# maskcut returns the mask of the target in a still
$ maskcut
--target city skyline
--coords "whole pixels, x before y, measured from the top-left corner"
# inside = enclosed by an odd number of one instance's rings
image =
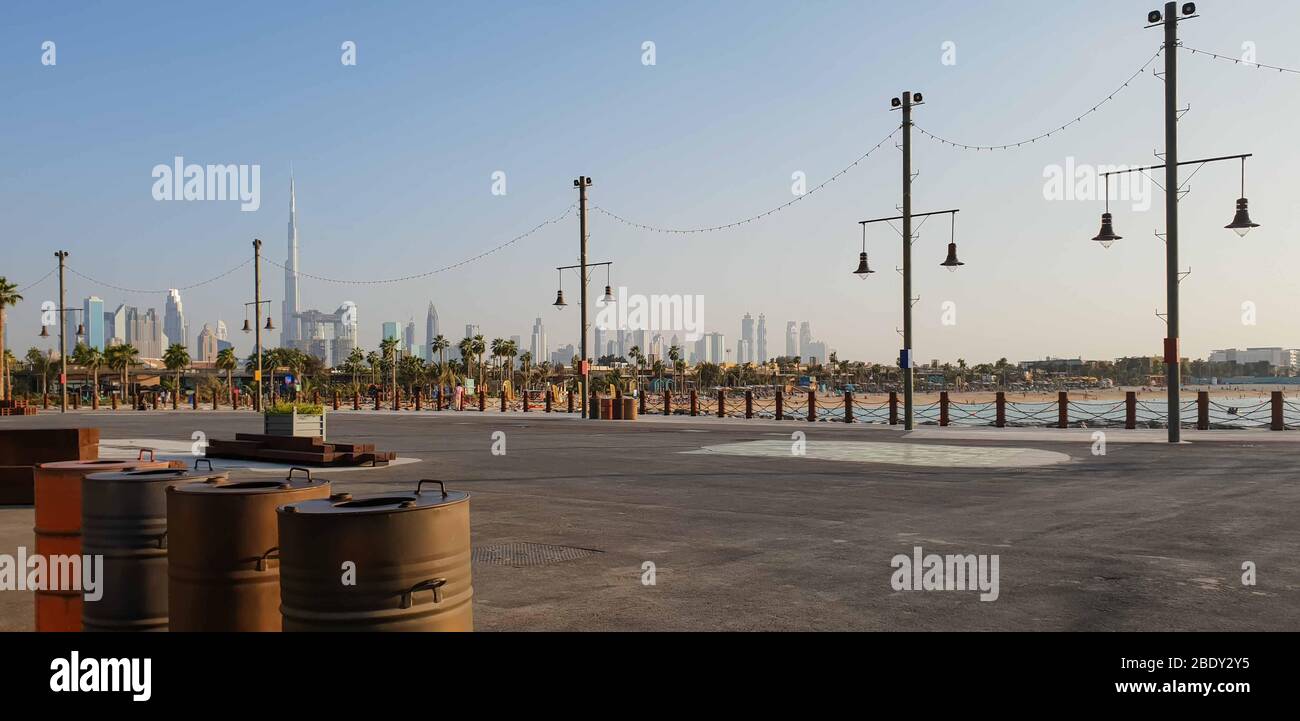
[[[1001,142],[1033,137],[1104,99],[1154,52],[1154,37],[1132,30],[1124,2],[1045,8],[1060,37],[1027,37],[1023,52],[1059,58],[1025,73],[1013,103],[991,103],[981,87],[1025,67],[1022,59],[990,51],[1020,9],[936,4],[943,22],[931,30],[864,43],[854,26],[907,21],[907,9],[834,6],[812,18],[785,7],[721,4],[691,11],[692,29],[679,27],[684,9],[619,9],[575,23],[582,11],[511,10],[522,24],[553,27],[557,38],[586,37],[618,17],[639,31],[604,33],[581,56],[603,58],[585,99],[618,108],[625,93],[652,98],[661,111],[616,110],[605,119],[570,117],[553,91],[569,83],[576,54],[510,25],[495,36],[513,52],[483,55],[472,32],[434,50],[399,30],[348,70],[317,47],[335,36],[391,30],[400,12],[389,7],[354,25],[337,4],[308,19],[286,9],[266,10],[267,21],[292,20],[294,33],[253,62],[215,44],[185,45],[173,20],[158,17],[164,42],[137,23],[143,9],[75,10],[59,28],[63,62],[46,69],[22,54],[50,30],[38,17],[19,8],[0,45],[16,71],[3,81],[15,94],[41,93],[49,103],[0,118],[0,129],[27,139],[13,158],[46,183],[0,178],[5,213],[16,237],[70,239],[15,244],[5,273],[21,287],[49,273],[55,244],[71,249],[69,276],[69,302],[92,295],[144,307],[155,297],[108,287],[179,287],[190,318],[237,318],[252,295],[251,267],[199,287],[188,287],[249,259],[249,239],[277,237],[288,206],[307,246],[296,284],[301,307],[335,308],[346,293],[371,319],[411,317],[432,283],[441,302],[494,293],[494,302],[445,307],[444,327],[467,320],[521,335],[537,315],[572,342],[571,316],[550,310],[555,278],[521,269],[554,267],[576,251],[574,214],[507,249],[452,271],[397,283],[370,283],[449,266],[497,246],[572,205],[571,176],[593,174],[592,203],[636,221],[686,229],[740,219],[790,200],[793,172],[819,184],[885,137],[897,121],[886,104],[906,84],[926,94],[917,127],[960,142]],[[1099,202],[1044,199],[1045,171],[1077,164],[1149,163],[1160,138],[1159,81],[1148,74],[1067,133],[1009,151],[964,152],[917,134],[917,209],[932,209],[939,198],[964,208],[956,231],[967,267],[950,276],[937,267],[948,231],[939,221],[921,228],[916,245],[916,353],[923,358],[1159,355],[1164,301],[1159,209],[1112,208],[1125,239],[1105,251],[1092,242]],[[896,153],[888,143],[837,182],[760,222],[709,234],[708,244],[637,230],[597,211],[590,216],[591,252],[613,261],[614,283],[653,292],[703,294],[708,300],[707,329],[734,335],[734,319],[761,298],[768,316],[811,320],[846,357],[891,363],[899,349],[898,237],[882,227],[867,234],[867,247],[879,272],[864,283],[850,274],[862,242],[856,221],[888,213],[899,202]],[[1289,268],[1300,262],[1299,224],[1286,171],[1297,158],[1285,119],[1300,107],[1287,78],[1188,56],[1182,73],[1183,95],[1194,109],[1183,121],[1187,153],[1253,152],[1248,193],[1260,228],[1243,240],[1223,230],[1240,178],[1224,168],[1198,174],[1185,208],[1183,356],[1204,357],[1217,348],[1300,344],[1300,320],[1291,315]],[[148,167],[179,152],[192,159],[261,163],[263,197],[257,212],[217,203],[158,203],[148,196]],[[1228,13],[1188,28],[1186,42],[1233,52],[1249,41],[1264,58],[1282,62],[1290,45],[1281,29],[1300,20],[1300,8],[1283,6],[1272,24]],[[402,120],[431,114],[419,93],[384,102],[396,88],[429,86],[429,69],[452,57],[489,58],[441,89],[466,92],[463,106],[426,128]],[[741,8],[746,37],[735,59],[756,79],[700,93],[725,66],[711,51],[711,34],[737,32],[731,22]],[[510,95],[556,110],[508,142],[473,119],[502,112]],[[10,338],[15,347],[50,347],[36,338],[39,302],[57,296],[49,277],[11,311]],[[285,123],[266,125],[261,113],[228,110],[215,68],[262,79],[238,91],[284,115]],[[71,88],[114,86],[83,101],[122,117],[103,137],[80,131]],[[283,321],[287,282],[272,269],[283,255],[267,250],[261,279],[272,317]],[[81,177],[104,191],[83,200],[85,214],[62,213],[58,177]],[[92,59],[123,44],[154,49],[121,57],[114,71],[136,82],[119,88]],[[200,94],[183,61],[158,67],[156,52],[213,61],[198,67],[220,92]],[[790,67],[765,49],[796,26],[803,61]],[[360,94],[359,101],[337,109],[302,87],[314,85]],[[171,88],[194,113],[156,112],[151,92]],[[247,30],[216,14],[205,25],[216,36],[253,41]],[[669,49],[652,68],[638,62],[644,34]],[[796,120],[762,113],[773,92],[800,110]],[[355,149],[339,141],[346,129],[365,125],[378,131]],[[1114,39],[1106,53],[1066,52],[1100,35]],[[1231,131],[1242,106],[1253,108],[1250,138]],[[447,13],[472,28],[486,11],[457,7]],[[357,344],[375,347],[380,327],[362,322]],[[497,169],[509,175],[508,194],[492,195],[490,177]],[[684,186],[679,170],[702,156],[710,159]],[[816,83],[805,83],[801,67],[835,68]],[[297,199],[293,160],[312,191]],[[953,41],[957,62],[945,66],[941,45]],[[694,262],[663,264],[664,253],[690,256]],[[1241,322],[1246,302],[1258,310],[1253,325]],[[942,322],[947,301],[957,310],[955,324]],[[528,82],[512,75],[528,57]],[[556,147],[585,147],[576,160]],[[723,118],[748,117],[742,131]],[[162,251],[169,262],[140,264]],[[348,286],[319,278],[368,281]],[[409,163],[410,153],[439,163]]]

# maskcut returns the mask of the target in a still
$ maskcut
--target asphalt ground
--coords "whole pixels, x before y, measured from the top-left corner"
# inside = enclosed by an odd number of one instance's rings
[[[822,423],[647,417],[633,422],[589,421],[557,414],[347,411],[330,414],[331,439],[368,442],[420,462],[386,468],[330,472],[336,490],[358,493],[412,488],[419,478],[436,478],[471,494],[472,543],[483,558],[473,566],[477,630],[1300,630],[1300,533],[1294,520],[1300,509],[1300,433],[1221,431],[1186,434],[1192,443],[1162,444],[1163,432],[1106,430],[1104,455],[1092,431],[926,429],[908,433],[891,427]],[[261,432],[258,417],[248,412],[88,412],[0,418],[0,428],[96,426],[104,439],[155,439],[189,443],[196,429],[213,438],[232,438],[236,431]],[[998,556],[997,600],[982,601],[979,590],[894,590],[892,558],[921,553]],[[0,507],[0,554],[32,545],[32,508]],[[32,629],[32,593],[0,590],[0,630]],[[1254,564],[1254,585],[1243,583],[1243,564]]]

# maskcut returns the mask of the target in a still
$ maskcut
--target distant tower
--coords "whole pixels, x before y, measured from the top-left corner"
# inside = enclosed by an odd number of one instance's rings
[[[737,356],[734,362],[741,364],[757,360],[752,355],[754,351],[755,344],[754,327],[754,318],[747,312],[741,322],[741,336],[740,343],[737,347]]]
[[[759,315],[757,327],[757,339],[756,343],[757,361],[760,363],[766,363],[769,359],[767,349],[767,330],[765,317],[764,313]]]
[[[300,299],[298,265],[298,234],[296,220],[296,197],[293,177],[291,172],[290,199],[288,229],[288,255],[285,265],[285,296],[282,305],[281,347],[293,348],[301,340],[297,315],[300,311]]]
[[[169,289],[164,308],[164,320],[162,331],[168,338],[168,344],[182,344],[188,348],[188,338],[187,325],[184,314],[180,291],[176,289]]]
[[[436,360],[436,355],[433,349],[433,340],[440,334],[438,313],[432,301],[430,301],[427,312],[426,319],[426,360],[431,362]]]
[[[799,355],[798,346],[798,337],[796,329],[796,323],[788,320],[786,330],[785,355],[792,358]]]

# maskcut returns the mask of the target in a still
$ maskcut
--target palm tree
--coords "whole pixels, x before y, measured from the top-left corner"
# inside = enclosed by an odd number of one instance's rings
[[[673,345],[669,348],[668,357],[674,370],[678,370],[678,364],[681,359],[681,348],[677,345]]]
[[[108,348],[105,353],[107,365],[121,374],[120,381],[120,388],[124,400],[128,394],[129,376],[130,367],[139,364],[139,350],[130,344],[120,344]]]
[[[98,377],[98,370],[104,364],[105,356],[98,348],[79,343],[72,357],[74,363],[90,372],[92,376],[92,407],[97,406],[99,394]]]
[[[445,355],[445,351],[450,347],[450,343],[443,335],[439,334],[433,340],[431,346],[433,352],[439,354],[439,363],[445,365],[446,361]]]
[[[380,364],[381,359],[379,354],[375,351],[371,351],[366,354],[365,359],[371,373],[372,379],[372,385],[377,385],[377,376],[376,374]]]
[[[461,361],[464,366],[463,373],[465,377],[471,376],[471,359],[474,354],[474,340],[470,337],[466,337],[457,344],[458,349],[461,354]]]
[[[381,341],[380,349],[381,361],[386,375],[390,375],[393,388],[395,391],[397,385],[396,376],[396,355],[398,347],[398,338],[386,338]],[[387,386],[387,378],[384,385]]]
[[[484,337],[480,334],[476,334],[472,340],[472,353],[477,356],[477,361],[479,377],[479,386],[485,382],[483,360],[483,356],[487,349],[486,343]]]
[[[214,364],[217,369],[225,371],[227,376],[227,392],[228,400],[233,404],[233,370],[237,367],[238,361],[234,351],[232,347],[226,347],[219,351]]]
[[[514,359],[518,354],[517,344],[512,340],[507,340],[503,345],[503,356],[506,362],[505,371],[508,375],[513,383],[513,365]]]
[[[25,360],[31,373],[41,375],[41,395],[44,396],[47,391],[47,385],[48,373],[50,366],[50,360],[46,355],[36,348],[32,346],[25,355]]]
[[[532,359],[532,354],[528,350],[519,355],[523,379],[523,387],[527,389],[531,381],[530,367]]]
[[[495,338],[490,343],[489,347],[490,353],[493,359],[493,363],[498,366],[498,373],[500,381],[504,381],[504,365],[500,362],[504,355],[504,348],[507,341],[500,338]]]
[[[18,365],[18,360],[11,350],[7,348],[3,350],[4,362],[4,372],[6,384],[5,388],[9,389],[9,393],[12,397],[12,375],[14,366]]]
[[[353,347],[343,365],[343,369],[351,374],[353,390],[354,393],[358,391],[358,386],[357,375],[364,369],[365,359],[365,353],[361,348]]]
[[[166,368],[175,371],[176,375],[175,390],[172,400],[173,409],[178,408],[178,402],[181,391],[181,377],[183,370],[190,365],[191,359],[187,348],[182,343],[172,343],[163,354],[163,361]]]
[[[629,350],[629,355],[633,362],[633,390],[639,389],[639,373],[640,365],[644,362],[645,358],[642,354],[639,345],[633,345]]]
[[[9,356],[4,353],[4,325],[8,307],[13,306],[24,299],[17,291],[17,285],[8,281],[6,277],[0,276],[0,363],[4,367],[0,367],[0,400],[7,400],[10,392],[6,383],[8,375],[8,365],[7,360]]]

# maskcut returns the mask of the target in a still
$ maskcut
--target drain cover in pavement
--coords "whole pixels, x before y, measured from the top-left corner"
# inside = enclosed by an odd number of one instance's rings
[[[582,559],[603,552],[595,549],[525,542],[516,542],[474,547],[472,551],[472,562],[494,565],[519,567],[549,565]]]

